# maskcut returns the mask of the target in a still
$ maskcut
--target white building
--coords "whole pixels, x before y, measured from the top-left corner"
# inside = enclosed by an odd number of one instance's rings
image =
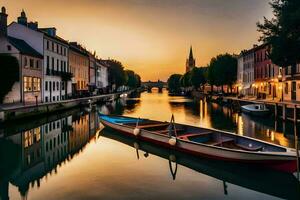
[[[49,28],[39,29],[37,22],[33,23],[32,22],[28,23],[26,15],[24,11],[22,11],[21,15],[22,16],[18,17],[18,22],[11,23],[8,27],[8,35],[23,40],[31,46],[31,47],[44,56],[43,69],[43,73],[42,94],[44,102],[54,102],[63,100],[70,96],[72,92],[71,89],[70,70],[68,62],[68,42],[57,36],[55,28]]]
[[[243,88],[243,94],[249,96],[253,96],[254,94],[254,86],[253,88],[254,80],[254,49],[250,49],[252,50],[244,51],[243,54],[243,84],[242,82]]]
[[[102,90],[102,92],[106,92],[107,90],[108,84],[109,86],[108,79],[108,67],[109,67],[105,60],[97,60],[96,65],[96,87],[99,93],[100,91],[100,94]]]
[[[237,60],[238,59],[237,75],[237,84],[239,93],[243,92],[242,91],[242,90],[243,84],[242,86],[243,80],[243,72],[244,74],[243,70],[244,68],[243,57],[243,53],[241,52],[242,53],[238,56]]]
[[[14,83],[10,91],[6,94],[4,98],[3,103],[15,103],[22,102],[23,104],[28,103],[37,103],[42,101],[42,97],[41,82],[43,77],[42,72],[42,66],[43,56],[23,40],[18,39],[7,35],[7,16],[5,8],[3,7],[0,14],[0,54],[7,54],[15,57],[18,62],[18,79]],[[6,65],[2,67],[7,67]]]

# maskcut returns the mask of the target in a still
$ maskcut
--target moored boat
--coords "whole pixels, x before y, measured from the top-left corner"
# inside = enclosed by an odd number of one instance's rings
[[[256,116],[264,116],[269,114],[270,112],[270,110],[263,104],[250,104],[242,106],[241,107],[242,112]]]
[[[199,156],[219,160],[252,164],[256,166],[270,167],[271,168],[291,173],[297,171],[297,150],[273,144],[252,138],[214,129],[203,128],[170,122],[164,122],[130,117],[106,115],[99,114],[101,123],[106,126],[121,132],[127,135],[134,137],[180,151]]]

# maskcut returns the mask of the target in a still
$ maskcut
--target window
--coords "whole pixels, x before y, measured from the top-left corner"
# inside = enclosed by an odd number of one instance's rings
[[[36,67],[38,70],[39,66],[39,60],[36,60]]]
[[[27,57],[24,57],[24,67],[27,67],[28,63]]]
[[[54,42],[52,42],[52,50],[54,53]]]
[[[11,51],[11,46],[9,45],[7,45],[7,50],[10,51]]]
[[[45,84],[45,91],[48,91],[48,81],[46,81]]]
[[[48,97],[45,97],[45,101],[48,102]]]
[[[288,94],[288,90],[289,86],[288,88],[288,83],[285,83],[285,94]]]
[[[33,59],[29,59],[29,63],[31,69],[32,68],[34,67],[34,60]]]
[[[53,84],[53,91],[55,91],[55,82],[51,83]],[[55,100],[55,99],[54,98],[54,100]]]
[[[64,82],[61,82],[61,90],[64,90]]]
[[[33,91],[40,91],[40,80],[42,79],[38,78],[33,78]]]
[[[26,77],[25,75],[23,79],[24,83],[24,92],[28,92],[32,91],[32,77]]]
[[[57,101],[59,101],[59,96],[57,96]]]
[[[54,57],[52,57],[52,68],[54,71]]]
[[[49,41],[47,39],[46,43],[46,47],[48,51],[49,49]]]
[[[47,67],[49,70],[50,66],[50,60],[48,55],[47,57]]]
[[[56,85],[58,92],[59,90],[59,82],[57,82]]]
[[[64,71],[62,70],[63,66],[63,61],[61,61],[61,71]]]
[[[59,71],[59,59],[57,59],[57,71]]]

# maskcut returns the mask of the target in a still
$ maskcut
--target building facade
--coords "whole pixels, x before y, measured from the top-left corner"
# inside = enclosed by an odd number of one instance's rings
[[[38,103],[42,101],[42,82],[43,78],[42,69],[43,56],[23,40],[8,36],[7,31],[7,16],[5,8],[2,8],[0,15],[1,28],[0,29],[0,54],[7,54],[13,56],[17,59],[19,66],[19,80],[14,83],[11,90],[4,98],[3,103],[16,103],[20,102],[24,104],[29,103]]]
[[[98,59],[96,63],[96,86],[98,93],[98,94],[107,93],[108,91],[109,84],[108,81],[108,65],[105,61],[101,60]]]
[[[56,28],[49,28],[39,29],[37,22],[27,22],[27,18],[25,13],[23,10],[21,14],[18,18],[18,22],[11,23],[8,27],[8,35],[15,38],[23,40],[31,46],[35,50],[42,55],[43,55],[44,61],[42,65],[43,69],[42,96],[43,102],[55,102],[67,99],[71,94],[71,75],[68,63],[68,43],[64,40],[56,35]]]
[[[283,69],[282,87],[283,89],[283,100],[287,101],[291,101],[295,102],[295,101],[299,102],[300,100],[300,64],[297,64],[294,72],[292,71],[292,67],[290,66]]]
[[[82,95],[88,93],[89,85],[89,56],[87,51],[81,46],[75,42],[71,42],[70,45],[69,60],[71,71],[73,75],[72,84],[72,91],[73,95]]]
[[[90,93],[95,95],[97,91],[96,90],[96,56],[95,58],[96,54],[97,53],[93,53],[93,54],[89,52],[88,54],[89,56],[89,70],[88,74],[89,78],[89,89]]]
[[[243,87],[242,91],[244,95],[249,96],[254,96],[254,86],[253,88],[254,80],[254,51],[252,48],[251,50],[245,51],[243,53],[243,80],[242,85],[243,83]]]
[[[275,65],[272,62],[268,55],[269,50],[269,46],[267,44],[263,44],[254,48],[254,77],[255,81],[254,85],[255,89],[255,94],[258,98],[265,99],[282,100],[282,89],[281,85],[280,80],[282,76],[282,68]]]

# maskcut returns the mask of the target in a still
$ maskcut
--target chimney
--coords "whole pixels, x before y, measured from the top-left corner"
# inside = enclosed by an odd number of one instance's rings
[[[2,7],[0,15],[0,37],[6,37],[7,35],[7,16],[5,7]]]
[[[18,17],[18,23],[23,25],[26,26],[27,26],[27,19],[26,14],[24,10],[22,10],[21,15],[22,16]]]
[[[33,30],[38,30],[38,22],[29,22],[28,25],[29,28]]]

